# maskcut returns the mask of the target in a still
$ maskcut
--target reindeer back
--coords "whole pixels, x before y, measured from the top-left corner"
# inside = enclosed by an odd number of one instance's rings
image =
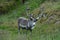
[[[24,27],[28,26],[28,19],[24,18],[25,17],[20,17],[18,21],[20,25],[20,26]]]

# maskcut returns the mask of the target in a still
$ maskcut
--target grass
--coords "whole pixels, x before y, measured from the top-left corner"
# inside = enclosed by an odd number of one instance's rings
[[[56,31],[57,29],[56,33],[55,30],[52,30],[55,28],[54,24],[52,25],[53,24],[48,25],[50,24],[41,24],[38,26],[37,27],[38,24],[37,24],[35,29],[33,30],[32,35],[28,30],[27,35],[25,30],[21,30],[21,33],[18,33],[17,30],[11,31],[13,30],[7,30],[8,28],[3,30],[1,28],[0,30],[1,30],[3,31],[0,31],[1,34],[2,32],[1,36],[3,40],[6,40],[4,39],[9,40],[53,40],[51,39],[55,40],[59,40],[60,38],[60,34],[59,36],[60,32],[59,33],[60,28],[59,30],[57,25],[57,27]],[[60,27],[60,26],[59,25],[59,27]],[[4,34],[3,35],[3,33],[4,33]],[[7,39],[7,37],[8,37],[8,38]]]

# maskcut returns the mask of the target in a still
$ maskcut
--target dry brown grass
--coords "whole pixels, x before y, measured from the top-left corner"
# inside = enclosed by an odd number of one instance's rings
[[[54,17],[52,21],[49,21],[52,22],[52,23],[55,22],[56,19],[59,19],[60,20],[59,17],[60,17],[60,11],[59,11],[60,9],[57,8],[60,8],[59,2],[50,2],[48,3],[46,2],[40,5],[40,7],[32,11],[33,14],[34,14],[35,17],[37,17],[37,14],[41,13],[41,12],[44,12],[44,14],[46,14],[46,18],[43,17],[41,18],[40,22],[43,22],[50,18],[51,16]],[[41,9],[41,8],[43,8]],[[42,9],[43,9],[43,10]],[[41,11],[42,10],[42,11]]]

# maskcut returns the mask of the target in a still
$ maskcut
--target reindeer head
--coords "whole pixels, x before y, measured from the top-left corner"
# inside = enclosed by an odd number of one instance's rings
[[[35,22],[40,18],[40,14],[39,13],[36,19],[33,14],[29,14],[29,19],[34,22]]]

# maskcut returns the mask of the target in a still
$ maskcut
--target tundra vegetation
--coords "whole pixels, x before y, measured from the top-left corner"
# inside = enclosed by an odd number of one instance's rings
[[[29,32],[28,30],[26,35],[26,30],[22,30],[21,28],[20,33],[18,33],[18,23],[17,22],[18,18],[22,16],[22,17],[26,17],[27,19],[26,12],[26,4],[25,3],[23,4],[20,2],[23,0],[0,0],[0,40],[60,40],[60,0],[25,0],[25,2],[29,2],[29,6],[31,9],[30,8],[30,13],[32,13],[33,14],[35,18],[39,15],[36,14],[40,14],[41,17],[40,18],[37,22],[34,29],[33,29],[31,34],[30,31]]]

